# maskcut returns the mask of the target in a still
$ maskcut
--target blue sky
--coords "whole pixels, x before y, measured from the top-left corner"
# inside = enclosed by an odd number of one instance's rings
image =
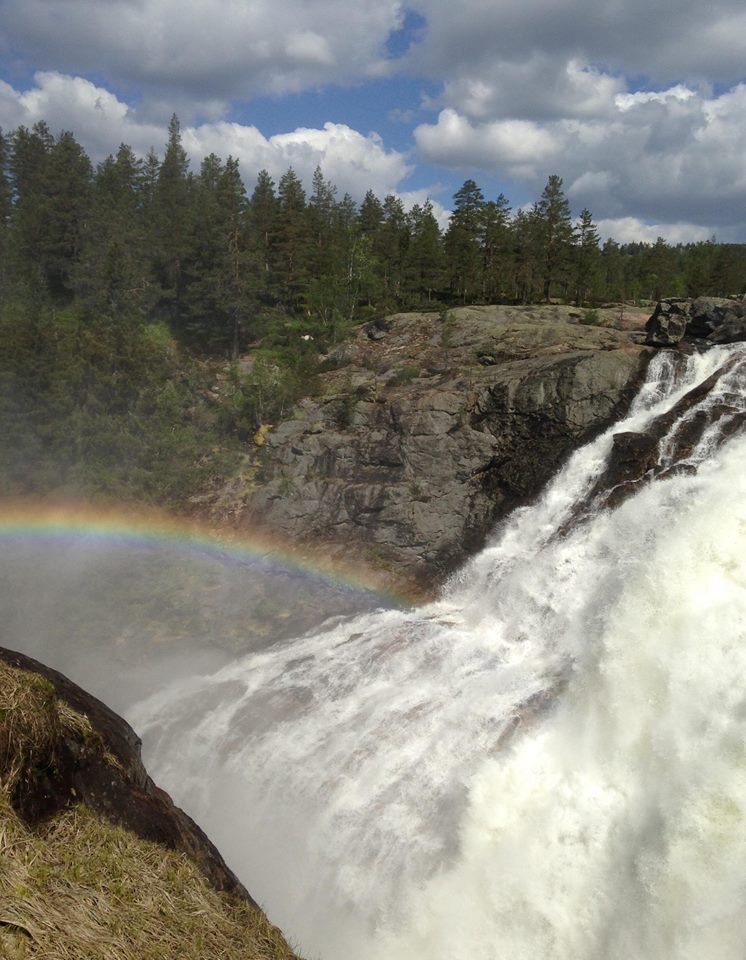
[[[176,110],[182,122],[185,146],[196,162],[208,152],[238,156],[248,187],[261,167],[277,178],[291,163],[307,183],[317,163],[340,189],[360,198],[368,186],[381,196],[394,191],[408,204],[431,197],[445,222],[453,191],[470,175],[490,198],[503,191],[515,207],[533,201],[552,172],[561,175],[575,212],[588,205],[605,234],[622,239],[746,239],[746,9],[741,0],[678,0],[674,16],[669,3],[610,0],[417,0],[191,0],[0,0],[0,124],[6,129],[46,118],[53,130],[72,129],[96,160],[125,142],[140,152],[162,147],[168,118]]]

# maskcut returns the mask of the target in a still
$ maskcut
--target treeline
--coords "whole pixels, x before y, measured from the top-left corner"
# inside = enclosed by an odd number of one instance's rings
[[[488,201],[472,179],[456,192],[449,227],[442,232],[429,201],[408,211],[393,194],[381,199],[369,191],[359,205],[315,171],[309,195],[291,168],[275,184],[266,171],[259,172],[251,196],[246,193],[236,160],[207,156],[196,173],[191,171],[174,116],[163,155],[138,158],[126,144],[95,168],[71,132],[54,136],[43,122],[0,137],[0,494],[67,493],[180,505],[241,465],[242,443],[262,424],[281,416],[310,387],[319,354],[343,337],[353,323],[387,312],[410,308],[438,309],[464,302],[529,302],[556,297],[587,304],[682,294],[742,294],[746,277],[746,246],[703,243],[682,246],[603,243],[587,210],[574,223],[560,177],[552,176],[531,210],[512,210],[504,196]],[[225,358],[235,358],[251,344],[251,360],[226,372]]]
[[[530,302],[557,297],[583,304],[682,295],[743,293],[746,276],[746,246],[711,242],[672,246],[660,239],[654,244],[601,244],[591,213],[585,209],[574,222],[559,176],[552,176],[532,209],[512,210],[505,196],[488,201],[472,179],[455,192],[450,226],[442,232],[429,201],[406,211],[397,196],[377,197],[370,190],[360,204],[338,192],[317,168],[309,195],[291,168],[275,183],[266,171],[260,172],[248,197],[235,158],[205,157],[198,173],[191,173],[175,116],[162,159],[152,152],[141,161],[126,144],[95,168],[71,132],[53,136],[44,122],[0,137],[0,286],[3,302],[21,304],[32,315],[50,307],[72,307],[84,316],[141,322],[166,322],[173,336],[202,352],[235,356],[257,338],[281,346],[306,335],[320,349],[341,338],[351,323],[373,313],[427,305],[466,302]]]

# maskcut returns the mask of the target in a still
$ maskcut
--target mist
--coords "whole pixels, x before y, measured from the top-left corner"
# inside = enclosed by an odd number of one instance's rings
[[[284,564],[270,556],[240,559],[225,552],[180,544],[139,543],[114,536],[103,539],[83,533],[60,536],[36,534],[3,539],[0,564],[1,645],[27,654],[56,669],[124,715],[133,704],[180,678],[211,673],[240,655],[263,650],[287,638],[300,635],[331,618],[354,615],[382,605],[379,594]]]

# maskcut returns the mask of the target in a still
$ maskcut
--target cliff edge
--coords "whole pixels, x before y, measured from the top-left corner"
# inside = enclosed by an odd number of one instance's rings
[[[217,514],[237,525],[263,529],[347,562],[355,560],[378,569],[384,584],[427,592],[483,545],[494,525],[512,509],[534,497],[574,449],[622,415],[642,379],[651,350],[633,330],[612,328],[613,311],[582,312],[568,306],[550,305],[537,307],[484,306],[386,317],[358,329],[354,337],[327,356],[315,394],[302,399],[288,417],[263,432],[257,471],[249,482],[235,481],[223,495]]]
[[[75,958],[79,960],[151,960],[217,957],[250,960],[296,960],[279,931],[272,926],[201,830],[148,776],[140,759],[140,741],[126,722],[61,674],[21,654],[0,648],[0,957]]]

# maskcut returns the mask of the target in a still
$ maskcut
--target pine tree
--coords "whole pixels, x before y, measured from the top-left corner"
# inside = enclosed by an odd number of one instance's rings
[[[308,268],[308,256],[311,243],[306,214],[306,197],[301,181],[291,166],[281,178],[278,184],[278,194],[279,206],[272,246],[274,265],[274,287],[279,302],[290,312],[298,309],[304,301],[308,288],[309,275]]]
[[[161,308],[169,313],[172,320],[177,321],[180,309],[179,299],[186,278],[184,270],[191,251],[193,233],[192,182],[189,174],[187,154],[183,148],[178,118],[174,114],[169,125],[169,135],[163,160],[159,167],[155,193],[154,216],[154,258],[155,277],[161,288],[162,294]]]
[[[600,279],[603,299],[610,301],[619,301],[623,299],[624,277],[624,267],[623,256],[619,246],[613,239],[609,237],[602,247],[600,259]]]
[[[441,231],[433,212],[433,206],[428,198],[423,206],[414,205],[407,216],[409,226],[410,238],[405,264],[405,279],[407,299],[431,301],[435,289],[439,288],[442,281],[445,262]]]
[[[46,283],[41,264],[41,250],[45,229],[45,206],[43,185],[45,170],[54,142],[53,138],[46,124],[40,121],[30,131],[21,125],[10,138],[11,152],[9,168],[13,201],[12,218],[12,241],[10,247],[13,274],[16,280],[25,290],[27,301],[37,303],[46,295]]]
[[[575,288],[575,304],[581,308],[597,281],[600,267],[599,235],[589,210],[583,208],[575,231],[574,266]]]
[[[111,316],[121,316],[125,313],[132,319],[144,319],[152,308],[155,291],[151,281],[150,248],[142,198],[143,182],[143,162],[137,159],[129,146],[121,144],[115,157],[108,157],[99,167],[94,178],[91,208],[84,235],[80,261],[73,277],[77,297],[93,311],[101,311]]]
[[[398,197],[390,194],[384,198],[383,207],[384,220],[378,233],[377,242],[374,247],[381,267],[384,301],[387,305],[396,306],[401,300],[405,258],[409,243],[409,226],[402,202]]]
[[[10,266],[10,252],[12,205],[12,192],[9,178],[10,144],[0,128],[0,301],[6,299],[9,293],[11,277]]]
[[[384,286],[384,268],[382,260],[384,256],[384,246],[383,231],[385,220],[383,205],[372,191],[368,189],[361,204],[358,219],[360,234],[359,263],[366,266],[359,272],[360,298],[366,300],[369,306],[382,299]]]
[[[698,297],[712,292],[712,279],[715,256],[717,248],[713,240],[688,245],[687,252],[685,274],[686,295],[690,297]]]
[[[536,204],[531,211],[518,210],[513,219],[512,228],[514,259],[514,299],[524,304],[536,301],[541,280],[543,226]]]
[[[359,215],[359,224],[362,235],[374,239],[382,228],[384,221],[384,213],[383,206],[380,201],[371,190],[368,190],[361,205]]]
[[[573,238],[573,229],[569,204],[562,190],[563,182],[562,178],[551,174],[536,208],[540,224],[541,266],[543,277],[543,300],[548,303],[554,286],[561,284],[566,288],[569,278]]]
[[[317,166],[313,174],[311,195],[308,202],[307,211],[311,244],[309,250],[309,268],[312,275],[316,276],[334,269],[333,237],[336,201],[336,187],[324,178],[321,168]]]
[[[216,155],[211,155],[203,161],[195,186],[195,235],[194,254],[188,269],[189,281],[184,297],[186,314],[184,324],[190,335],[208,349],[224,351],[236,359],[242,346],[250,307],[252,282],[246,214],[246,196],[237,161],[230,156],[224,166]]]
[[[268,299],[271,282],[271,269],[272,251],[271,246],[275,233],[279,209],[274,182],[266,170],[260,170],[249,204],[248,214],[253,244],[253,253],[258,269],[258,277],[257,294],[265,299]]]
[[[484,195],[474,180],[468,179],[453,196],[454,208],[445,237],[445,245],[450,275],[451,292],[464,302],[475,297],[482,289],[482,275],[484,227]]]
[[[354,253],[359,234],[356,205],[347,193],[340,202],[336,202],[336,187],[324,179],[319,167],[314,174],[311,197],[308,206],[308,212],[312,243],[310,258],[311,276],[307,303],[317,326],[314,336],[322,343],[330,344],[338,341],[346,330],[355,312],[359,292],[352,275]]]
[[[663,237],[658,237],[655,244],[645,250],[644,261],[643,284],[650,299],[657,301],[666,296],[676,296],[683,292],[682,287],[682,281],[678,274],[675,253]],[[631,291],[627,294],[637,298],[637,294]]]
[[[503,299],[509,295],[513,269],[513,255],[510,218],[511,209],[507,199],[501,192],[496,201],[488,201],[483,208],[484,227],[483,248],[483,298],[489,302]]]
[[[63,132],[52,145],[44,163],[38,186],[41,196],[42,228],[38,237],[37,254],[46,286],[53,298],[69,298],[72,292],[72,277],[80,254],[84,227],[90,210],[92,169],[89,158],[70,132]]]

